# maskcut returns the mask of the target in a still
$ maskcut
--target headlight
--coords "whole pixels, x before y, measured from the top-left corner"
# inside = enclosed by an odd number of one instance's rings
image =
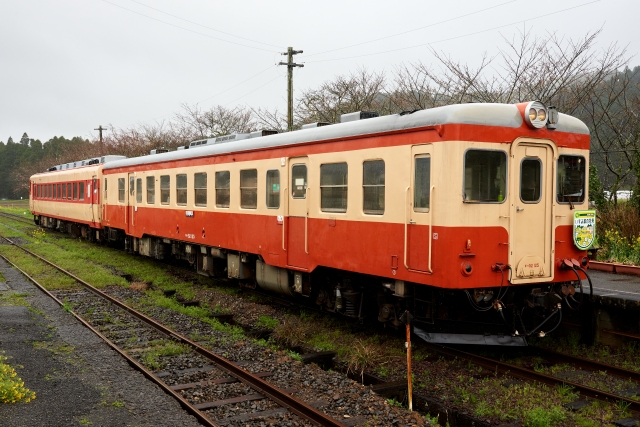
[[[529,102],[524,110],[529,114],[525,114],[525,120],[528,126],[535,129],[543,128],[547,122],[547,111],[545,106],[541,102],[537,101]]]
[[[538,115],[537,117],[539,121],[545,121],[546,119],[546,111],[544,109],[540,109],[539,111],[538,109]]]

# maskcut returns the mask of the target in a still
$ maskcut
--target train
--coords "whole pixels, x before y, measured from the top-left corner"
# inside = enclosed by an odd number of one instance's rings
[[[576,240],[576,222],[583,234],[593,237],[596,218],[588,206],[589,130],[582,121],[536,101],[514,104],[480,103],[452,105],[382,116],[365,111],[343,114],[339,123],[311,123],[299,130],[283,133],[265,130],[197,140],[175,151],[157,150],[141,157],[105,156],[55,166],[31,177],[30,208],[37,224],[96,241],[118,244],[140,256],[182,260],[202,275],[234,279],[242,287],[264,289],[352,319],[375,319],[391,327],[401,327],[408,314],[420,336],[430,342],[525,345],[528,336],[543,336],[559,326],[563,310],[578,310],[584,298],[584,276],[589,261],[585,245]]]

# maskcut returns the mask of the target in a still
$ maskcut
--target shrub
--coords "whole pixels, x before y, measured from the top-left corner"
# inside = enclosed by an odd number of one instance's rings
[[[16,403],[22,401],[26,403],[36,398],[35,393],[24,387],[24,382],[17,375],[16,371],[9,365],[5,363],[8,358],[0,353],[0,403]]]

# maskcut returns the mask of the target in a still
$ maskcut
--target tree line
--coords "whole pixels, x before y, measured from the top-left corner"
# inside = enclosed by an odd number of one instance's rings
[[[514,103],[537,100],[583,120],[591,130],[591,197],[599,203],[605,203],[606,195],[615,205],[617,190],[632,189],[639,197],[638,179],[640,172],[640,67],[630,68],[626,50],[613,44],[603,49],[595,47],[600,31],[595,31],[578,40],[569,40],[552,33],[539,38],[525,32],[507,40],[493,54],[486,54],[475,67],[442,52],[432,51],[436,61],[429,63],[419,61],[400,65],[387,72],[375,72],[362,67],[344,75],[338,75],[316,87],[301,90],[295,100],[294,112],[295,130],[308,123],[319,122],[338,123],[341,114],[362,110],[375,111],[383,115],[460,103],[481,102]],[[12,141],[0,145],[0,197],[28,196],[28,177],[53,165],[105,154],[116,154],[130,157],[148,154],[149,150],[159,148],[175,149],[197,139],[267,129],[283,132],[287,129],[286,111],[242,106],[228,108],[220,105],[205,109],[198,105],[184,104],[170,119],[123,128],[110,125],[102,146],[94,139],[55,137],[44,143],[31,139],[25,134],[18,144]]]

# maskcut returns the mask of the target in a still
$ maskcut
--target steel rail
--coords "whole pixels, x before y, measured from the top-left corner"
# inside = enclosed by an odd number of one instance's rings
[[[528,347],[535,351],[539,356],[551,358],[567,363],[571,363],[586,369],[596,371],[606,371],[607,373],[620,378],[626,379],[630,379],[640,384],[640,372],[632,371],[616,366],[567,354],[535,346],[536,347]]]
[[[97,295],[102,297],[153,327],[182,343],[191,347],[194,351],[211,360],[235,378],[299,416],[310,421],[319,426],[326,427],[344,427],[344,425],[327,415],[276,387],[259,377],[201,346],[195,342],[157,322],[144,314],[130,307],[113,297],[99,290],[68,271],[56,265],[23,247],[14,243],[9,239],[2,237],[13,245],[72,278]]]
[[[35,225],[34,221],[33,223],[33,218],[31,219],[26,218],[26,217],[15,214],[8,213],[4,212],[0,212],[0,216],[2,216],[11,219],[28,223],[31,225]]]
[[[427,344],[427,348],[444,355],[463,359],[483,367],[486,369],[530,381],[536,381],[548,385],[555,386],[565,384],[571,386],[582,395],[597,400],[612,402],[621,401],[628,405],[628,409],[636,414],[640,413],[640,402],[625,397],[589,387],[581,384],[551,376],[518,366],[453,348],[432,344]]]

